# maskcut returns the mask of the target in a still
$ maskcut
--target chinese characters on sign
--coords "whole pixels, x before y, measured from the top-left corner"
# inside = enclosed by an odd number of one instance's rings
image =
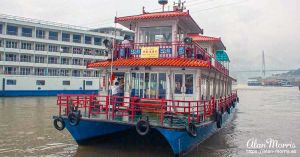
[[[141,58],[159,58],[159,47],[142,47],[141,50]]]

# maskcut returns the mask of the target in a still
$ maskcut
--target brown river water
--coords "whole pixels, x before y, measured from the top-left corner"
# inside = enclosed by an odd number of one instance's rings
[[[192,157],[227,157],[231,156],[235,157],[244,156],[250,157],[259,156],[300,156],[300,91],[296,88],[255,87],[238,86],[238,91],[240,102],[234,120],[214,135],[205,141],[185,156]],[[111,140],[105,139],[86,146],[78,146],[73,140],[67,130],[60,132],[54,129],[53,125],[52,116],[57,114],[56,97],[28,97],[6,98],[0,97],[0,157],[13,156],[11,157],[28,156],[37,156],[62,157],[66,156],[85,157],[155,157],[165,157],[172,156],[171,151],[167,144],[157,145],[148,140],[144,139],[133,133],[117,136],[118,140]],[[277,147],[269,148],[266,140],[277,140],[277,145],[289,144],[294,146],[284,149],[288,152],[283,152]],[[252,150],[260,145],[266,144],[267,148],[258,148],[259,153]],[[264,150],[276,151],[278,152],[263,152]],[[139,140],[131,140],[139,138]]]

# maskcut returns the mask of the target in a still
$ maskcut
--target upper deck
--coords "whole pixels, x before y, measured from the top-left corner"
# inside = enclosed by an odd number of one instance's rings
[[[198,67],[213,68],[227,76],[229,75],[229,60],[219,60],[216,57],[216,52],[220,50],[225,53],[225,47],[220,38],[218,38],[203,36],[203,30],[195,21],[191,16],[189,12],[179,8],[174,7],[174,11],[148,13],[143,9],[143,14],[115,18],[115,22],[120,24],[135,32],[135,37],[133,40],[119,43],[116,42],[113,53],[113,60],[117,62],[112,64],[112,61],[105,61],[94,63],[90,63],[87,68],[106,67],[109,65],[116,66],[121,66],[125,67],[128,66],[127,61],[123,61],[125,60],[137,62],[139,59],[143,62],[148,59],[152,61],[156,59],[163,61],[162,59],[173,59],[186,60],[186,63],[193,60],[206,66],[200,66]],[[172,66],[184,67],[184,64],[172,64]],[[169,66],[169,64],[163,65],[158,65],[154,64],[151,66]],[[139,64],[139,66],[146,66],[148,65]],[[185,65],[188,67],[189,63]],[[122,61],[118,60],[122,59]]]

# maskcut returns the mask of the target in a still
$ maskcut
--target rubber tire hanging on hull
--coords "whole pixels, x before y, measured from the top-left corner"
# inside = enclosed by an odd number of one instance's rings
[[[216,116],[217,120],[217,123],[216,121],[217,127],[217,128],[221,128],[222,126],[222,114],[218,112],[217,113],[217,118]]]
[[[139,135],[144,136],[148,134],[150,130],[150,125],[148,121],[141,119],[137,122],[136,126],[136,130]]]
[[[64,130],[65,126],[65,123],[63,119],[64,118],[58,117],[54,119],[53,124],[56,129],[60,131]],[[61,125],[58,125],[58,123],[61,123]]]
[[[68,117],[69,123],[71,126],[77,126],[79,124],[81,116],[81,115],[79,111],[77,112],[73,112],[69,113]]]
[[[191,123],[190,123],[186,126],[186,130],[189,135],[193,137],[196,137],[197,135],[197,128],[195,124]]]

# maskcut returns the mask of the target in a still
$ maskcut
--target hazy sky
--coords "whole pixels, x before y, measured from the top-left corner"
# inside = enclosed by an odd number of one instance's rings
[[[228,53],[231,59],[232,69],[239,70],[260,69],[261,65],[261,54],[264,49],[266,58],[267,69],[273,69],[300,68],[300,56],[299,52],[300,40],[300,18],[299,14],[300,0],[187,0],[187,9],[189,9],[192,16],[204,30],[204,34],[221,37],[227,48]],[[159,11],[160,6],[157,4],[157,0],[46,0],[0,0],[0,13],[26,17],[88,27],[99,27],[112,25],[113,19],[117,12],[118,16],[122,16],[136,14],[140,14],[142,10],[142,6],[146,6],[146,10]],[[174,0],[169,0],[170,4]]]

